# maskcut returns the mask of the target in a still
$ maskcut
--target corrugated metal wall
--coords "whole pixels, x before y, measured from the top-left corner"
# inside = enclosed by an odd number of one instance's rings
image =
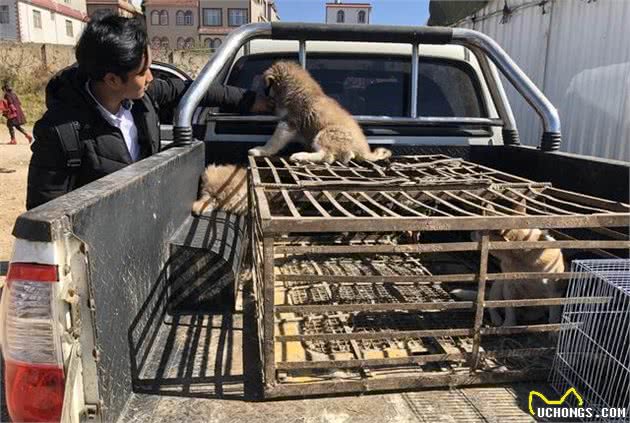
[[[526,0],[506,0],[510,13],[504,13],[505,0],[493,0],[487,7],[455,25],[481,31],[494,38],[544,92],[560,113],[563,132],[563,151],[621,160],[630,161],[630,0],[553,0],[546,2]],[[542,129],[539,118],[510,85],[504,80],[514,111],[523,144],[539,145]]]

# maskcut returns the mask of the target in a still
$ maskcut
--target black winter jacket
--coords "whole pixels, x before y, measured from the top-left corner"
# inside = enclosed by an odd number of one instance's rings
[[[109,124],[101,115],[94,100],[85,89],[87,78],[75,65],[61,71],[51,79],[46,88],[46,99],[47,111],[34,127],[34,142],[31,148],[33,152],[29,167],[26,208],[30,209],[129,165],[132,161],[122,134],[119,129]],[[138,139],[142,159],[160,151],[160,134],[158,114],[159,108],[175,108],[189,84],[175,80],[169,81],[154,79],[142,99],[134,100],[131,111],[138,131]],[[216,85],[211,87],[201,102],[202,107],[220,106],[224,111],[245,112],[250,109],[255,99],[255,93],[234,87]],[[61,141],[59,127],[69,122],[77,122],[79,141],[81,145],[81,165],[76,170],[68,166],[68,156]]]

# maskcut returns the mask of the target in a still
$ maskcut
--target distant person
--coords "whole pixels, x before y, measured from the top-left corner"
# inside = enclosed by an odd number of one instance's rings
[[[21,103],[19,99],[8,82],[5,82],[2,87],[4,95],[0,107],[3,115],[7,120],[7,125],[10,136],[10,140],[9,144],[13,145],[17,144],[15,134],[15,128],[25,136],[29,143],[31,143],[33,139],[31,135],[27,133],[28,132],[21,127],[26,123],[26,118],[21,107]]]
[[[26,208],[33,208],[160,151],[159,109],[167,111],[174,109],[190,84],[184,81],[153,79],[150,66],[152,60],[146,28],[141,19],[127,18],[111,14],[106,14],[92,18],[86,26],[76,46],[75,52],[77,63],[61,71],[51,79],[46,88],[46,113],[34,126],[35,141],[31,146],[33,153],[29,167]],[[200,106],[219,107],[226,112],[257,113],[271,111],[271,104],[266,97],[240,88],[215,84],[210,87],[201,101]]]

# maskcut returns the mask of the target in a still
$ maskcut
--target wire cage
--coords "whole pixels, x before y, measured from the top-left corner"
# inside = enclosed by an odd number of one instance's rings
[[[352,161],[347,164],[295,164],[283,158],[250,157],[249,203],[254,289],[265,398],[404,389],[546,379],[551,366],[557,333],[562,324],[541,319],[496,327],[489,319],[489,309],[533,310],[573,303],[602,302],[602,298],[554,296],[486,300],[487,285],[498,280],[520,285],[533,279],[550,278],[549,273],[525,267],[503,272],[495,256],[500,252],[524,253],[534,249],[561,248],[565,259],[624,256],[630,246],[628,227],[630,206],[554,188],[550,184],[531,181],[470,162],[442,155],[402,156],[378,163]],[[545,229],[550,236],[541,240],[506,241],[495,235],[507,229]],[[550,279],[566,284],[573,272],[555,272]],[[453,296],[454,288],[472,291],[474,297],[466,300]]]
[[[584,402],[583,406],[593,408],[593,414],[603,416],[589,421],[630,421],[630,260],[577,260],[572,263],[572,271],[580,275],[570,280],[567,297],[595,297],[606,298],[605,302],[593,304],[569,304],[565,306],[562,318],[563,323],[577,327],[570,331],[561,330],[556,354],[550,379],[553,387],[561,396],[572,387],[580,394]],[[614,412],[602,412],[604,408]]]

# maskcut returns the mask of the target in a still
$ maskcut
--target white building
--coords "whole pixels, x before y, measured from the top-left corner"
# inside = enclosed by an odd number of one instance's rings
[[[85,25],[87,17],[85,0],[0,0],[0,40],[6,40],[22,42],[72,45],[76,43]]]
[[[340,0],[337,0],[333,3],[326,3],[326,23],[366,24],[370,24],[370,17],[372,6],[368,3],[344,3]]]

